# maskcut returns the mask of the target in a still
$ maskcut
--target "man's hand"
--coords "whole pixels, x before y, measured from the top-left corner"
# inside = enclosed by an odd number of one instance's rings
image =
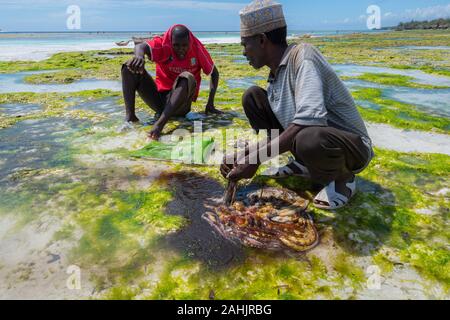
[[[244,179],[250,179],[254,177],[259,167],[259,165],[251,164],[246,164],[244,165],[236,165],[231,171],[228,175],[228,179],[234,181],[238,181]]]
[[[246,154],[238,153],[240,152],[236,151],[232,154],[229,154],[224,156],[222,165],[221,165],[220,169],[222,176],[226,179],[228,179],[228,176],[231,171],[236,167],[239,159],[245,157]],[[247,150],[243,151],[246,152],[246,151]]]
[[[131,72],[136,73],[142,74],[144,72],[145,68],[145,58],[143,57],[135,56],[135,57],[129,60],[126,64],[126,65]]]
[[[223,177],[230,180],[236,181],[244,179],[249,179],[253,178],[257,171],[260,165],[254,164],[237,164],[242,161],[240,161],[241,154],[234,153],[224,157],[223,163],[220,168],[220,171]],[[249,163],[248,159],[247,157],[245,163]],[[244,151],[247,153],[247,150]]]
[[[226,179],[228,178],[228,175],[231,171],[236,165],[237,158],[237,154],[236,153],[232,155],[226,155],[223,160],[223,162],[220,168],[220,171],[223,177]]]
[[[148,138],[152,140],[158,141],[159,140],[161,136],[162,130],[159,126],[154,126],[150,132],[148,134]]]
[[[205,108],[205,112],[207,115],[210,114],[222,114],[225,113],[217,109],[216,108],[213,104],[207,104]]]

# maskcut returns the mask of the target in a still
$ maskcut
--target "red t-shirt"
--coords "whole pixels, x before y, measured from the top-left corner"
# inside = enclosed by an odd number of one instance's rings
[[[201,69],[207,75],[211,74],[214,67],[214,63],[210,55],[204,46],[197,39],[192,36],[190,38],[190,47],[184,59],[180,61],[173,52],[173,51],[170,45],[164,44],[162,37],[157,36],[147,42],[151,49],[152,61],[156,63],[156,84],[159,92],[171,90],[176,79],[181,73],[186,71],[193,74],[197,83],[196,93],[193,98],[193,102],[197,100],[199,94],[201,82]]]

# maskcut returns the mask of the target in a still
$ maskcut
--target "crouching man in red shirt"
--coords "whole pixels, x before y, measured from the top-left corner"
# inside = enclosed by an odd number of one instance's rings
[[[211,75],[211,81],[209,97],[206,107],[205,113],[222,113],[214,107],[214,101],[219,79],[219,73],[213,62],[209,53],[200,41],[184,25],[173,25],[162,37],[157,36],[152,39],[140,44],[135,47],[135,57],[130,60],[122,66],[122,84],[126,110],[126,122],[140,122],[135,113],[135,104],[136,90],[147,105],[155,111],[157,120],[149,134],[149,138],[158,140],[165,125],[171,117],[184,116],[190,112],[192,102],[197,100],[199,93],[201,81],[201,70],[207,75]],[[145,55],[152,61],[156,63],[156,83],[145,69]]]

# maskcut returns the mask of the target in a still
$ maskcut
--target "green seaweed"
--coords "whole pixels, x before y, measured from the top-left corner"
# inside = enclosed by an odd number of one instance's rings
[[[105,120],[107,116],[92,112],[81,110],[68,110],[67,108],[84,101],[95,100],[111,97],[115,97],[119,96],[119,93],[106,90],[88,90],[72,93],[8,93],[0,94],[0,104],[8,104],[12,103],[25,104],[39,104],[44,106],[44,110],[39,112],[24,116],[18,117],[5,116],[0,114],[0,129],[10,127],[21,121],[33,119],[39,119],[53,117],[65,117],[77,119],[89,119],[97,122]],[[81,99],[76,102],[69,99]]]
[[[385,123],[400,128],[439,132],[448,134],[450,127],[450,118],[437,116],[424,111],[420,111],[414,106],[393,100],[383,98],[381,89],[371,88],[360,88],[352,93],[354,98],[358,100],[366,100],[374,103],[381,107],[381,110],[373,110],[362,107],[358,108],[361,114],[365,120],[376,123]]]
[[[413,243],[408,249],[402,252],[404,259],[407,260],[424,275],[433,279],[437,279],[450,289],[450,252],[444,247],[438,248],[422,243]]]
[[[235,267],[225,274],[209,270],[203,270],[194,263],[181,259],[174,260],[168,263],[164,273],[160,278],[153,294],[144,298],[157,299],[186,299],[193,298],[207,300],[213,291],[215,299],[225,300],[234,299],[280,299],[284,300],[297,299],[306,299],[318,296],[328,298],[332,297],[332,289],[325,285],[321,286],[315,285],[319,279],[335,278],[334,272],[328,273],[321,262],[314,258],[311,262],[282,259],[274,260],[267,255],[253,253],[254,259],[250,258],[244,264]],[[182,270],[194,270],[183,276]]]
[[[65,70],[63,71],[47,73],[42,73],[30,75],[24,77],[24,82],[32,84],[54,84],[56,83],[69,84],[82,79],[83,78],[83,74],[74,70]]]
[[[341,77],[344,79],[356,79],[385,85],[407,87],[413,88],[430,89],[444,89],[449,87],[443,86],[428,85],[415,82],[413,77],[393,74],[385,73],[365,73],[356,77]]]

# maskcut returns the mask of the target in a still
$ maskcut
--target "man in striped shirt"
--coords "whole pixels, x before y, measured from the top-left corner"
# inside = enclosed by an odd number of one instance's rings
[[[269,84],[267,91],[258,87],[250,87],[243,96],[243,106],[251,126],[255,131],[277,129],[281,132],[277,139],[271,139],[270,132],[268,142],[259,146],[255,152],[248,150],[242,154],[246,158],[230,163],[225,162],[221,167],[222,174],[231,180],[236,180],[252,178],[256,173],[262,160],[258,155],[272,153],[278,146],[280,154],[290,151],[295,157],[288,165],[272,173],[274,177],[296,176],[309,178],[325,186],[313,201],[316,206],[325,209],[337,209],[345,206],[356,191],[355,175],[365,169],[369,164],[373,156],[371,142],[364,123],[358,112],[351,94],[319,51],[311,45],[305,44],[287,46],[287,29],[281,5],[268,0],[254,1],[241,12],[241,36],[244,53],[252,67],[258,69],[266,66],[270,67]],[[251,163],[250,159],[257,159],[256,163]]]

